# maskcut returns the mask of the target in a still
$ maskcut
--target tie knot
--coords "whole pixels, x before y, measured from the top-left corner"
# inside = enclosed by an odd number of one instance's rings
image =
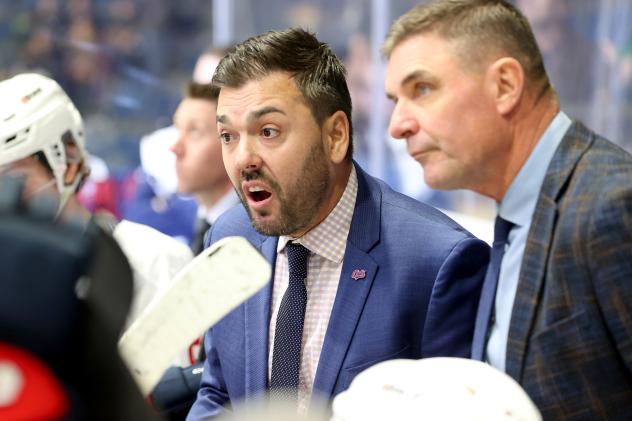
[[[497,216],[495,221],[494,232],[494,243],[506,243],[508,235],[511,229],[515,225],[511,222],[506,220],[499,216]]]
[[[199,254],[204,248],[204,236],[206,232],[210,227],[210,225],[205,218],[197,218],[195,225],[195,230],[193,239],[191,244],[191,248],[194,254],[195,255]]]
[[[204,218],[199,218],[196,220],[196,224],[195,226],[196,232],[206,232],[210,227],[210,225],[208,221]]]
[[[286,245],[287,256],[288,258],[288,263],[289,271],[291,275],[299,276],[301,279],[305,279],[307,276],[307,261],[309,254],[309,250],[300,244],[291,242]]]

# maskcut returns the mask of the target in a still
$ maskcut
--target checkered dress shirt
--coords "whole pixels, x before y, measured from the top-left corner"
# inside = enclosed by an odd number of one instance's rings
[[[357,191],[357,175],[353,167],[345,191],[336,206],[324,221],[299,239],[283,236],[279,238],[272,296],[272,311],[269,329],[268,379],[270,380],[276,320],[282,298],[288,286],[288,262],[285,247],[288,242],[294,240],[310,250],[306,283],[307,301],[302,340],[301,363],[299,374],[298,407],[300,413],[306,413],[310,402],[311,393],[323,343],[335,297],[341,272],[346,243],[354,210]]]

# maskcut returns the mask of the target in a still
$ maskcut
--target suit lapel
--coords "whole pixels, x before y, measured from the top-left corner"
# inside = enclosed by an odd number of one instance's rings
[[[327,331],[321,352],[321,356],[314,382],[313,390],[324,396],[331,396],[342,365],[373,282],[378,266],[368,255],[351,244],[347,244],[341,277]],[[355,269],[366,269],[366,275],[364,279],[353,280],[352,274]]]
[[[512,313],[507,345],[506,362],[506,372],[520,383],[523,372],[527,346],[534,326],[544,284],[551,244],[556,226],[559,200],[565,191],[578,161],[592,143],[593,135],[579,123],[574,123],[567,132],[554,155],[547,171],[534,213],[526,244]]]
[[[356,165],[356,170],[358,178],[358,190],[353,218],[346,247],[341,276],[328,327],[321,352],[321,356],[314,381],[313,390],[324,396],[331,396],[373,282],[379,266],[367,252],[375,245],[379,239],[381,208],[381,194],[377,185],[360,169]],[[354,270],[365,270],[363,279],[354,275]]]
[[[547,264],[550,244],[555,224],[557,212],[556,203],[549,197],[541,193],[533,217],[522,262],[518,285],[512,313],[506,355],[506,373],[518,380],[522,373],[525,352],[529,337],[532,329]]]
[[[270,314],[270,308],[272,285],[272,280],[274,276],[274,268],[276,257],[276,249],[279,237],[267,237],[261,245],[260,250],[268,262],[272,265],[273,271],[272,277],[269,283],[253,297],[245,303],[244,309],[245,317],[245,388],[246,398],[257,396],[267,389],[268,377],[268,330]]]

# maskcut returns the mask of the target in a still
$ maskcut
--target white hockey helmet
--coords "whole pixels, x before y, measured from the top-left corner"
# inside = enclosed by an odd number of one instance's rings
[[[463,358],[449,357],[435,357],[416,360],[397,359],[381,362],[363,371],[356,376],[348,389],[335,397],[332,406],[333,416],[330,421],[370,421],[390,419],[401,420],[410,420],[509,421],[542,421],[542,417],[538,409],[524,390],[516,381],[505,373],[483,362]]]
[[[44,156],[53,173],[60,196],[60,209],[71,195],[75,193],[89,173],[88,157],[85,145],[83,122],[80,114],[68,96],[54,80],[38,74],[28,73],[17,75],[0,83],[0,157],[0,167],[41,152]],[[81,168],[76,177],[68,184],[63,181],[69,163],[79,163]],[[76,156],[68,156],[67,149],[68,144],[75,145]]]

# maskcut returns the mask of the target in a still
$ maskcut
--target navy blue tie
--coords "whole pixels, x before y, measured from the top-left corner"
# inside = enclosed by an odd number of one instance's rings
[[[211,225],[209,223],[205,218],[197,218],[195,225],[195,230],[193,240],[191,244],[191,249],[195,257],[204,250],[204,237]]]
[[[507,238],[510,231],[514,224],[498,216],[495,221],[494,232],[494,241],[492,246],[490,262],[486,274],[482,289],[476,318],[474,334],[472,344],[472,351],[471,358],[476,360],[483,361],[485,354],[485,348],[487,340],[490,320],[494,304],[500,269],[501,264],[507,242]]]
[[[307,295],[305,280],[307,276],[307,262],[310,251],[298,243],[287,243],[286,248],[289,270],[289,281],[287,289],[282,299],[276,321],[275,335],[273,347],[273,355],[270,386],[272,397],[276,399],[282,399],[286,401],[296,402],[298,385],[301,354],[301,346]]]

